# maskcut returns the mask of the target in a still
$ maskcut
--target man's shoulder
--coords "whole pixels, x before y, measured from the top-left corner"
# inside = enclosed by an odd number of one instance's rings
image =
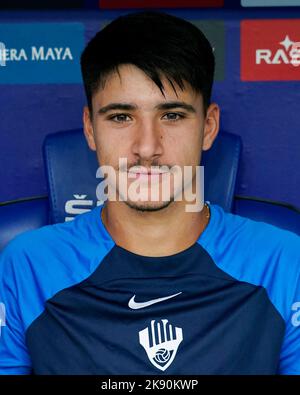
[[[237,230],[237,241],[242,249],[249,253],[252,260],[258,262],[252,265],[256,270],[275,270],[281,276],[287,280],[291,276],[299,276],[300,272],[300,236],[288,230],[280,228],[268,223],[254,220],[237,215],[234,215],[236,223],[236,229],[242,228],[239,233]],[[264,264],[268,266],[264,269]]]
[[[101,229],[96,219],[99,210],[98,206],[97,208],[89,212],[79,215],[72,221],[44,226],[38,229],[27,231],[17,236],[12,240],[9,243],[0,254],[0,270],[4,270],[8,266],[14,266],[18,271],[22,271],[22,267],[30,265],[34,266],[34,270],[42,270],[51,267],[55,270],[55,265],[68,265],[78,267],[78,261],[82,263],[97,256],[98,260],[110,247],[102,236]]]
[[[207,231],[200,239],[200,243],[208,252],[218,266],[228,274],[238,280],[248,282],[254,285],[261,285],[267,287],[280,286],[298,278],[300,274],[300,237],[294,233],[264,222],[257,221],[231,213],[227,213],[220,207],[215,205],[211,207],[212,216]]]
[[[251,219],[234,214],[226,213],[218,206],[213,206],[212,211],[212,222],[209,231],[202,242],[203,245],[212,257],[217,266],[238,281],[265,288],[269,297],[281,315],[287,319],[290,311],[289,306],[293,299],[300,280],[300,237],[294,233],[264,222],[255,221]]]
[[[62,223],[52,224],[46,225],[37,229],[29,230],[22,233],[13,238],[8,244],[3,251],[5,253],[20,253],[24,252],[29,253],[39,252],[42,253],[45,251],[44,248],[51,247],[52,243],[55,247],[59,243],[64,243],[68,238],[71,242],[76,236],[78,225],[82,220],[81,215],[71,221]],[[82,214],[83,217],[87,214]]]
[[[9,243],[0,255],[0,299],[6,300],[8,295],[14,295],[23,306],[28,306],[23,311],[22,319],[26,328],[43,311],[45,302],[53,297],[58,292],[80,283],[91,275],[109,252],[113,245],[102,237],[101,230],[97,229],[98,224],[97,211],[81,214],[72,221],[53,225],[48,225],[38,229],[26,232],[18,236]]]
[[[235,214],[230,213],[226,213],[218,207],[214,209],[219,212],[220,223],[219,223],[228,239],[232,241],[234,238],[240,245],[242,249],[243,244],[249,248],[257,249],[256,254],[273,251],[271,252],[279,251],[291,254],[299,259],[299,266],[300,264],[300,236],[293,232],[262,221],[255,220]]]

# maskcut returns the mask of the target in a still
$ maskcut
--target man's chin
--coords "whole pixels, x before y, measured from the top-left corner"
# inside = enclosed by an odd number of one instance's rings
[[[136,202],[127,200],[128,201],[124,201],[125,204],[129,206],[129,207],[138,211],[149,212],[154,212],[162,210],[168,207],[173,201],[173,199],[171,199],[171,200],[159,202],[143,201]]]

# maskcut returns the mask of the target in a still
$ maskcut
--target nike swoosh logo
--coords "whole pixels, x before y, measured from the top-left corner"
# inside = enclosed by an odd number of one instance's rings
[[[181,292],[168,296],[151,300],[144,302],[135,302],[135,300],[134,300],[136,295],[135,295],[129,300],[128,304],[129,308],[134,309],[134,310],[144,308],[157,303],[167,300],[176,296],[182,293],[183,292]]]

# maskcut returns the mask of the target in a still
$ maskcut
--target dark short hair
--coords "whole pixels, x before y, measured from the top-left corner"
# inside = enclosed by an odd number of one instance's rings
[[[98,90],[100,86],[104,86],[106,78],[112,71],[118,71],[118,66],[125,64],[132,64],[141,69],[158,86],[163,94],[164,87],[160,79],[165,76],[176,92],[173,81],[183,90],[185,81],[189,83],[194,90],[202,94],[205,112],[210,102],[215,64],[214,54],[211,45],[203,33],[191,23],[180,18],[160,12],[150,11],[144,11],[119,17],[106,26],[93,37],[84,50],[81,56],[81,68],[87,100],[90,111],[92,111],[92,96]]]

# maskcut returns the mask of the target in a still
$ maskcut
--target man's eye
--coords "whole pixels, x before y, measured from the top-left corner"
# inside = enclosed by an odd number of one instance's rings
[[[109,120],[111,120],[115,122],[121,123],[126,122],[130,120],[130,117],[126,114],[116,114],[111,116],[110,115]]]
[[[185,117],[184,116],[183,114],[175,113],[168,113],[164,115],[163,118],[164,119],[171,121],[177,121]]]

